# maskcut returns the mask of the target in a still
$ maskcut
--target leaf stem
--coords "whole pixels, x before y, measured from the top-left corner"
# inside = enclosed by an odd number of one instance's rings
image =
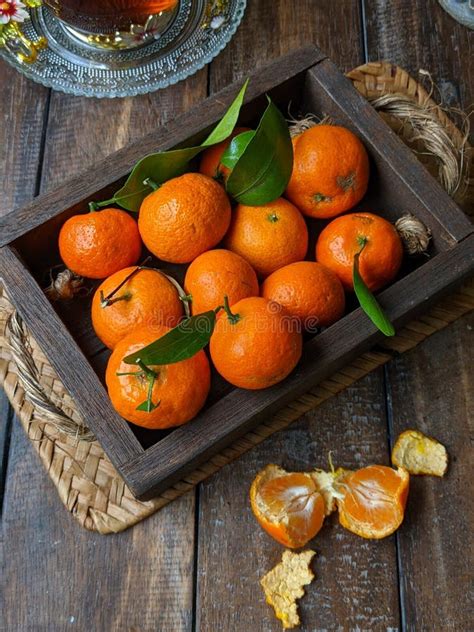
[[[130,292],[125,293],[123,296],[119,297],[113,298],[116,293],[134,276],[141,270],[146,266],[144,265],[151,260],[151,256],[147,256],[141,264],[136,267],[131,273],[127,275],[117,287],[105,297],[104,296],[102,290],[100,293],[100,303],[102,308],[109,306],[118,301],[123,300],[129,300],[133,297]]]
[[[112,198],[108,200],[98,202],[94,201],[89,202],[88,207],[89,205],[89,211],[92,212],[97,211],[101,208],[107,207],[111,205],[116,204],[118,203],[114,196],[113,198]]]
[[[240,316],[239,314],[235,314],[231,311],[227,295],[225,295],[224,298],[224,305],[223,307],[225,311],[229,321],[231,324],[235,324],[240,320]]]
[[[148,177],[144,181],[143,179],[143,184],[153,189],[153,191],[155,191],[159,189],[161,185],[157,183],[152,179]]]

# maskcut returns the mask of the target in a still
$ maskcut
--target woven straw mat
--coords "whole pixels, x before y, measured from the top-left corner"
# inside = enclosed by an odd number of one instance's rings
[[[474,308],[474,283],[466,283],[462,289],[440,303],[423,317],[407,326],[393,338],[386,340],[382,351],[366,353],[243,437],[178,483],[147,503],[136,500],[96,441],[85,441],[60,432],[45,411],[45,407],[33,403],[25,397],[25,372],[18,369],[13,360],[7,323],[14,309],[0,287],[0,381],[23,427],[53,482],[65,507],[86,529],[106,534],[122,531],[147,517],[171,501],[192,489],[196,485],[248,450],[368,373],[390,360],[394,352],[405,352]],[[388,63],[370,63],[348,73],[355,86],[369,101],[388,93],[397,93],[433,110],[437,119],[448,131],[450,135],[461,143],[463,135],[442,110],[430,98],[426,90],[403,70]],[[73,402],[38,345],[26,332],[26,341],[29,347],[42,393],[40,398],[50,402],[50,407],[74,420],[79,421]],[[405,126],[388,116],[388,122],[402,137]]]

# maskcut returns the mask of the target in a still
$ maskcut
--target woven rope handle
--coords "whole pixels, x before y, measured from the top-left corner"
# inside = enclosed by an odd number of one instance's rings
[[[27,332],[22,319],[17,311],[13,311],[7,322],[7,328],[9,335],[9,345],[13,359],[17,367],[19,377],[25,393],[25,397],[46,417],[48,422],[55,426],[60,431],[84,441],[94,441],[96,436],[86,427],[82,420],[76,421],[63,412],[46,393],[40,381],[39,372],[34,360]]]
[[[435,158],[438,164],[438,180],[448,194],[452,197],[463,194],[463,188],[467,187],[469,176],[469,162],[467,154],[467,131],[460,143],[450,136],[445,126],[440,122],[433,106],[419,104],[409,97],[402,94],[393,93],[377,97],[368,97],[369,102],[377,111],[385,113],[399,120],[402,126],[407,126],[410,131],[403,136],[411,143],[421,142],[427,154]]]

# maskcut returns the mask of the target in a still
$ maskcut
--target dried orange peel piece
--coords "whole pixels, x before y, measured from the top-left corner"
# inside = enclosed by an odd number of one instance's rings
[[[448,455],[445,447],[435,439],[427,436],[416,430],[407,430],[400,434],[394,445],[391,458],[394,465],[405,468],[410,474],[417,475],[430,475],[442,477],[446,473],[448,465]]]
[[[409,485],[409,473],[403,468],[394,469],[383,465],[372,465],[351,473],[340,483],[339,488],[343,496],[337,499],[340,524],[351,532],[368,539],[380,539],[388,536],[398,529],[403,520]]]
[[[281,620],[284,629],[296,628],[300,623],[296,600],[304,596],[304,586],[310,584],[315,577],[310,568],[310,563],[316,552],[309,550],[298,553],[286,550],[283,554],[282,561],[278,564],[262,578],[260,582],[265,593],[267,603],[273,607],[277,618]]]
[[[255,478],[250,489],[250,498],[252,510],[262,528],[277,541],[281,544],[290,548],[298,548],[303,546],[316,535],[322,526],[326,511],[324,498],[320,492],[314,479],[309,473],[300,473],[288,472],[276,465],[270,464],[263,469]]]

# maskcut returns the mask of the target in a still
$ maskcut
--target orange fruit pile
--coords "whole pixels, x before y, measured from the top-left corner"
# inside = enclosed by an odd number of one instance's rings
[[[140,404],[150,384],[150,375],[132,365],[132,375],[117,375],[131,370],[122,360],[127,353],[159,338],[191,311],[194,316],[214,309],[219,314],[209,344],[210,357],[218,373],[234,386],[247,389],[267,389],[291,374],[302,354],[302,331],[313,334],[322,327],[329,327],[345,314],[345,291],[352,291],[353,258],[359,254],[359,272],[371,290],[377,290],[394,280],[402,263],[402,244],[396,229],[382,217],[362,211],[334,217],[356,206],[367,190],[370,164],[362,142],[350,131],[342,127],[322,124],[303,131],[293,139],[294,156],[293,171],[284,195],[262,206],[232,205],[224,185],[231,171],[220,162],[232,138],[248,128],[236,128],[228,139],[202,152],[199,170],[166,180],[142,200],[137,221],[126,211],[110,208],[68,218],[59,234],[59,252],[71,275],[103,280],[94,293],[91,310],[92,325],[99,339],[113,351],[106,376],[113,405],[128,421],[149,427],[166,427],[190,420],[203,405],[209,388],[208,368],[202,352],[190,362],[157,368],[152,394],[158,405],[147,412]],[[183,265],[184,289],[155,269],[136,267],[143,246],[160,261]],[[265,503],[274,492],[280,499],[271,504],[271,521],[286,492],[281,486],[304,483],[299,474],[290,479],[270,481],[257,496]],[[331,219],[324,226],[305,217]],[[195,367],[203,369],[201,379],[193,378]],[[312,529],[318,523],[314,516],[309,522]],[[355,519],[347,509],[348,522]]]

